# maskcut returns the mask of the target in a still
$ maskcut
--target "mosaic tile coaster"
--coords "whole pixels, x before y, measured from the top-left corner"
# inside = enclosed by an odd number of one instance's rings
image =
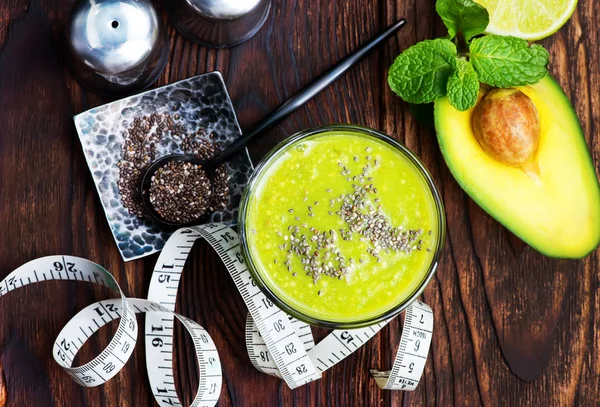
[[[135,118],[156,114],[166,114],[177,115],[179,124],[183,125],[187,133],[193,133],[201,127],[207,130],[197,137],[208,139],[210,134],[214,135],[212,141],[227,145],[242,135],[235,112],[220,72],[211,72],[97,107],[75,116],[74,121],[84,153],[115,241],[124,260],[129,261],[146,256],[161,250],[171,233],[163,230],[149,219],[142,219],[130,213],[123,204],[118,186],[120,171],[117,165],[122,157],[122,148],[125,141],[124,134]],[[230,198],[226,208],[213,214],[208,221],[232,223],[236,221],[240,197],[253,170],[249,154],[245,151],[228,163]],[[179,141],[166,132],[156,147],[156,159],[168,154],[182,152]]]

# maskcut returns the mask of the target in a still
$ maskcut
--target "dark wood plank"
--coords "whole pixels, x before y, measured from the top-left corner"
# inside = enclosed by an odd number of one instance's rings
[[[251,41],[230,50],[205,49],[181,37],[161,14],[169,32],[171,51],[169,63],[156,86],[217,69],[223,73],[243,128],[249,128],[290,95],[393,20],[405,15],[411,23],[390,43],[249,148],[255,163],[279,141],[301,129],[334,122],[350,122],[382,129],[414,150],[430,169],[444,196],[448,218],[448,240],[437,275],[422,297],[435,311],[435,337],[421,385],[414,393],[381,392],[368,374],[368,368],[390,366],[397,347],[400,323],[396,321],[352,357],[325,373],[322,380],[292,391],[280,380],[261,374],[251,366],[243,344],[246,309],[219,259],[206,244],[198,244],[186,268],[177,310],[205,326],[215,340],[223,362],[224,384],[219,406],[307,405],[358,406],[440,405],[596,405],[600,403],[600,255],[597,251],[584,261],[560,261],[546,258],[523,246],[464,195],[443,163],[433,131],[417,124],[406,107],[386,86],[387,67],[401,50],[419,40],[444,34],[432,1],[360,0],[337,1],[277,0],[267,24]],[[62,253],[80,255],[104,265],[115,274],[123,289],[131,296],[145,297],[154,258],[122,264],[107,226],[72,125],[71,115],[107,101],[82,89],[66,71],[61,55],[61,33],[72,3],[58,0],[0,1],[0,278],[24,262],[43,255]],[[84,285],[58,282],[29,287],[0,300],[0,407],[34,405],[129,406],[154,406],[147,381],[142,344],[118,378],[97,389],[82,389],[71,381],[54,362],[50,352],[55,335],[77,310],[111,293]],[[572,100],[591,147],[596,169],[600,160],[600,35],[593,0],[581,0],[574,18],[557,34],[544,42],[553,56],[552,71]],[[198,378],[190,341],[177,328],[176,379],[184,401],[190,403]],[[80,354],[80,362],[88,361],[111,340],[111,329],[103,329]]]

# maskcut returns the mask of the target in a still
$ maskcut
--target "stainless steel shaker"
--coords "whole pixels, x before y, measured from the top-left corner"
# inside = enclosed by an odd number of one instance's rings
[[[167,0],[166,5],[172,22],[179,32],[193,41],[206,46],[219,48],[237,45],[251,38],[262,27],[268,16],[271,5],[271,0]]]
[[[156,80],[164,68],[168,59],[169,44],[166,32],[162,27],[156,11],[149,0],[80,0],[74,7],[67,29],[67,36],[69,60],[73,73],[82,85],[97,93],[110,96],[122,96],[134,93],[147,87]]]

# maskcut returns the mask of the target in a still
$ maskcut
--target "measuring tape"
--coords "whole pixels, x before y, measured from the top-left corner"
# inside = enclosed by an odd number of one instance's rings
[[[218,402],[222,384],[221,362],[214,343],[207,331],[197,323],[174,312],[177,293],[184,265],[196,240],[205,239],[220,256],[249,310],[246,326],[246,344],[251,362],[260,371],[283,379],[292,389],[320,378],[322,373],[348,356],[379,332],[390,320],[364,328],[348,330],[334,330],[316,346],[309,325],[287,315],[274,305],[258,288],[244,262],[237,233],[227,225],[215,223],[181,229],[173,234],[164,247],[153,272],[147,299],[127,298],[112,275],[102,267],[85,259],[69,256],[50,256],[34,260],[18,268],[0,282],[0,297],[26,285],[51,280],[70,280],[87,282],[107,287],[120,294],[120,298],[99,301],[85,308],[69,321],[59,334],[54,344],[53,355],[58,364],[80,385],[90,387],[101,385],[116,375],[125,365],[132,353],[137,341],[138,326],[135,313],[146,313],[145,340],[148,377],[154,397],[160,406],[182,406],[174,385],[172,360],[173,348],[173,325],[176,318],[182,323],[193,342],[200,372],[199,386],[192,406],[212,407]],[[432,337],[433,317],[431,309],[421,301],[415,301],[405,312],[405,319],[399,347],[392,369],[387,371],[370,370],[380,388],[394,390],[415,390],[424,368]],[[116,332],[106,348],[90,362],[78,367],[73,367],[73,360],[86,341],[103,326],[118,318],[119,322]]]

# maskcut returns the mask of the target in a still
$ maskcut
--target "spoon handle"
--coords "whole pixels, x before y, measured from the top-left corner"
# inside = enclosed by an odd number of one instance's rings
[[[265,130],[279,122],[299,108],[346,72],[351,67],[368,55],[372,50],[395,33],[406,24],[406,20],[402,19],[392,25],[360,48],[344,58],[334,67],[307,86],[299,91],[293,96],[281,105],[261,122],[250,131],[244,134],[233,142],[216,157],[212,160],[215,166],[218,166],[240,150],[255,136],[264,132]]]

